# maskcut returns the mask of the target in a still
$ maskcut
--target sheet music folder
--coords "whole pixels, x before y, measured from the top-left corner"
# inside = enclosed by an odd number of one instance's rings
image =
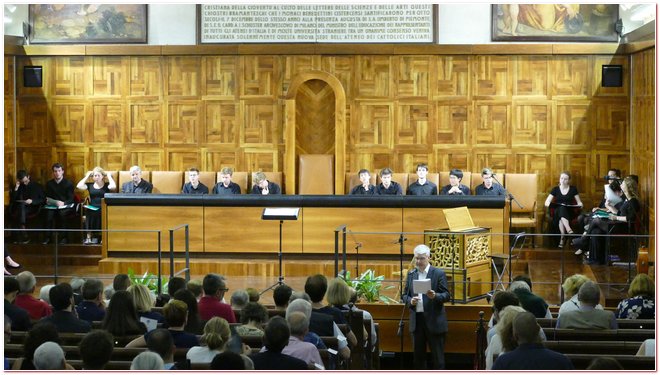
[[[467,207],[457,207],[459,208],[445,209],[443,211],[448,224],[450,232],[481,232],[486,228],[475,226]]]

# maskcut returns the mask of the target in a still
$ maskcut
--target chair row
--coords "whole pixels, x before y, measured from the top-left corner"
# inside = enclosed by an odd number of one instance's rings
[[[654,329],[656,324],[655,319],[617,319],[618,329]],[[538,318],[537,321],[540,327],[545,328],[547,327],[550,328],[556,327],[557,322],[558,318]]]

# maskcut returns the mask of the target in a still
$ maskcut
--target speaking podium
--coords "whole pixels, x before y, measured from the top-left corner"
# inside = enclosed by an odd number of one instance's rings
[[[424,231],[424,241],[431,250],[430,263],[434,266],[443,269],[451,283],[450,291],[455,302],[466,302],[482,297],[490,291],[492,279],[490,267],[490,262],[488,257],[491,253],[491,228],[475,226],[467,207],[456,208],[443,210],[449,228],[428,229]]]

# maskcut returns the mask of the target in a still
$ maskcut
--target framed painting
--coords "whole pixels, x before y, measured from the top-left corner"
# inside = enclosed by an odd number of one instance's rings
[[[80,4],[76,5],[60,4],[29,4],[29,22],[30,26],[29,41],[35,44],[66,43],[147,43],[147,5],[115,4],[110,5],[102,4]]]
[[[616,24],[619,17],[619,4],[497,4],[492,6],[492,41],[541,41],[564,42],[618,42],[619,35],[616,30]]]

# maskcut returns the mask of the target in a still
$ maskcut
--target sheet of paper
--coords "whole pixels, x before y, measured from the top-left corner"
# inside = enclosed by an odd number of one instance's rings
[[[145,324],[146,327],[149,332],[157,328],[157,320],[144,317],[140,317],[140,321]]]
[[[619,203],[623,199],[617,195],[616,194],[609,185],[610,184],[606,184],[605,186],[604,184],[605,197],[606,195],[607,200],[609,200],[611,205],[615,205]]]
[[[429,290],[431,290],[431,280],[429,279],[423,279],[421,280],[413,280],[413,293],[416,294],[424,294]]]

